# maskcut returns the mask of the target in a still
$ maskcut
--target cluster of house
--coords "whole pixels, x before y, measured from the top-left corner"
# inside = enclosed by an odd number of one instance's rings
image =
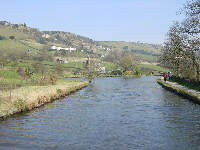
[[[96,46],[99,48],[106,51],[111,51],[111,48],[107,47],[103,47],[101,44],[100,46]]]
[[[54,46],[53,47],[52,45],[51,50],[55,50],[59,51],[61,50],[70,51],[68,52],[76,51],[76,48],[71,48],[73,47],[66,48]]]
[[[56,61],[58,63],[68,63],[68,61],[66,59],[62,58],[57,58]]]
[[[111,48],[107,48],[103,47],[102,49],[107,51],[111,51]]]

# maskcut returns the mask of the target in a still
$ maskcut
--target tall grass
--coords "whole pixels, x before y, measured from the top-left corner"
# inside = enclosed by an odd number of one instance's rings
[[[35,107],[38,107],[46,103],[51,102],[51,101],[62,97],[65,96],[71,92],[75,91],[88,85],[88,82],[75,81],[61,80],[54,85],[42,86],[35,86],[23,87],[16,89],[12,90],[12,93],[9,91],[1,93],[0,113],[1,118],[15,113],[32,109]]]

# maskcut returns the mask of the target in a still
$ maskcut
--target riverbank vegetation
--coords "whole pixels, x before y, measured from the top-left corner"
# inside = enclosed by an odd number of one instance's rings
[[[199,84],[200,82],[200,10],[200,1],[198,0],[193,0],[186,3],[181,13],[185,16],[184,19],[180,22],[175,22],[171,27],[168,33],[167,39],[165,43],[164,44],[163,53],[161,57],[161,61],[162,65],[170,69],[175,76],[183,81],[184,81],[185,86],[187,82],[190,83],[195,86]],[[175,81],[179,82],[179,79]]]
[[[79,81],[73,80],[74,81],[62,80],[58,80],[54,85],[36,86],[21,87],[16,89],[13,89],[12,92],[8,91],[6,91],[2,92],[0,96],[1,100],[0,105],[0,118],[4,118],[15,113],[30,110],[34,108],[38,107],[44,104],[52,101],[66,96],[67,95],[88,85],[88,82],[83,81]]]

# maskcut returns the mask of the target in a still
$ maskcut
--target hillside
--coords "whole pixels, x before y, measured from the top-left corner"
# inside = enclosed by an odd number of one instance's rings
[[[5,40],[10,40],[10,36],[13,36],[15,40],[18,45],[22,44],[23,45],[30,46],[30,49],[39,49],[37,50],[43,49],[48,47],[49,48],[54,45],[58,46],[67,47],[75,47],[78,49],[89,49],[91,48],[96,49],[95,46],[96,46],[95,42],[91,39],[68,32],[58,31],[41,31],[37,29],[28,27],[27,28],[26,24],[12,24],[8,22],[4,21],[0,21],[0,36],[3,37],[2,41]],[[28,47],[22,47],[23,50],[27,48]],[[8,43],[8,42],[9,41],[5,42]],[[0,47],[1,49],[1,44]]]
[[[161,45],[150,44],[146,43],[134,42],[116,41],[99,41],[98,44],[104,46],[102,47],[107,47],[112,49],[113,50],[120,50],[120,51],[124,50],[126,51],[130,51],[134,53],[139,55],[143,61],[146,61],[153,62],[157,61],[158,57],[161,53]]]
[[[69,32],[59,31],[41,31],[35,28],[28,27],[25,23],[23,24],[12,24],[6,21],[0,21],[0,51],[8,54],[17,55],[24,55],[28,49],[31,51],[32,55],[40,55],[43,51],[47,51],[51,55],[54,57],[60,56],[67,57],[71,56],[76,57],[86,57],[89,53],[93,52],[97,56],[107,55],[111,51],[119,50],[122,51],[129,51],[140,56],[141,60],[151,62],[156,62],[158,57],[160,54],[161,46],[159,45],[135,42],[115,41],[94,41],[90,38],[74,34]],[[65,47],[73,47],[77,49],[76,53],[72,54],[68,54],[59,53],[55,51],[49,51],[52,46]]]

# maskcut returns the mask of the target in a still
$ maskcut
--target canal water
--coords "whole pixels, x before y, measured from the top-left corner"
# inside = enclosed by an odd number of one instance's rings
[[[77,92],[62,100],[59,100],[24,114],[14,116],[4,121],[0,121],[0,150],[88,150],[164,150],[193,150],[200,149],[200,105],[197,105],[164,89],[156,83],[157,77],[144,77],[128,79],[120,78],[99,78],[94,80],[88,87]]]

